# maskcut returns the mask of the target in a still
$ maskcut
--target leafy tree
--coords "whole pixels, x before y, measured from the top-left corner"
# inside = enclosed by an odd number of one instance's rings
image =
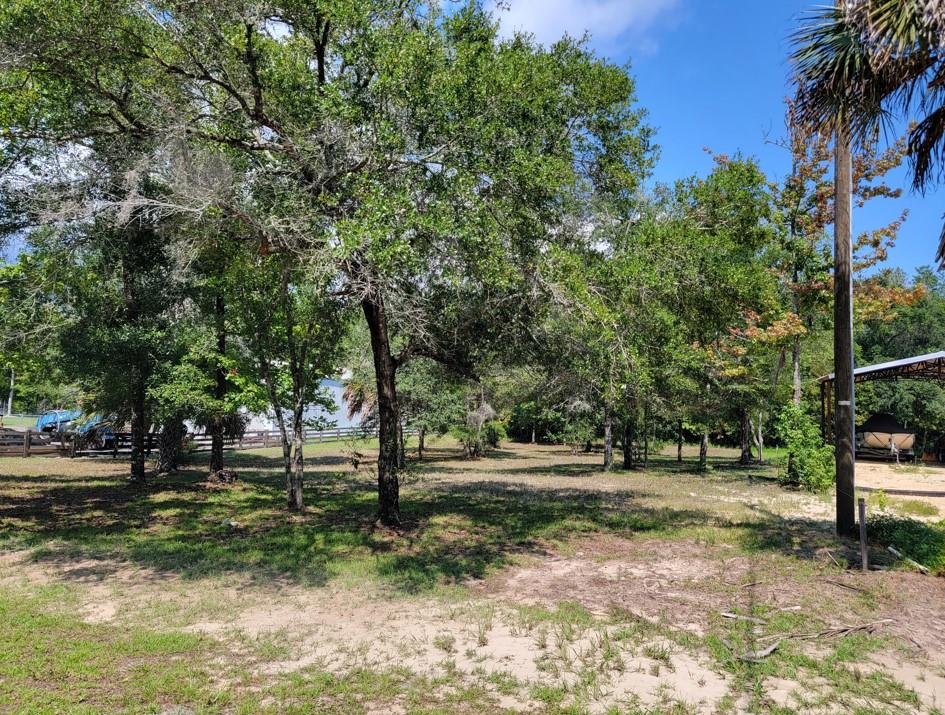
[[[912,280],[907,282],[900,272],[887,271],[878,277],[889,287],[914,295],[921,289],[921,297],[898,306],[892,316],[884,315],[863,322],[857,331],[856,340],[860,363],[870,364],[911,357],[941,350],[945,340],[945,283],[929,266],[918,269]],[[857,400],[860,414],[864,416],[874,412],[887,412],[894,415],[899,422],[916,430],[921,436],[920,449],[928,446],[928,435],[941,433],[945,427],[945,388],[937,382],[929,382],[914,380],[864,382],[857,386]]]
[[[680,343],[678,363],[687,366],[688,380],[675,379],[675,385],[692,390],[688,395],[678,393],[675,399],[689,406],[686,422],[701,429],[700,468],[705,468],[709,431],[712,425],[734,416],[741,429],[744,445],[750,430],[749,413],[767,402],[770,396],[770,362],[739,344],[761,325],[764,335],[769,327],[784,324],[768,253],[773,243],[772,200],[765,177],[753,160],[717,155],[715,169],[708,177],[680,183],[675,194],[672,225],[667,226],[668,237],[680,247],[672,252],[677,263],[673,309],[684,338]],[[770,349],[771,341],[762,343]]]
[[[832,154],[828,141],[824,137],[805,135],[797,125],[794,105],[789,105],[789,140],[786,146],[792,154],[792,171],[783,183],[773,186],[777,212],[775,220],[780,236],[779,247],[770,253],[798,324],[791,341],[791,369],[794,403],[799,406],[802,395],[801,352],[805,337],[830,325],[828,317],[832,293],[831,258],[827,231],[833,220]],[[910,292],[894,288],[876,279],[875,268],[884,262],[906,217],[904,210],[897,218],[882,226],[861,232],[854,238],[854,310],[859,319],[888,313],[893,306],[916,299]],[[859,148],[852,163],[853,202],[859,207],[876,198],[895,199],[901,195],[901,190],[891,187],[884,177],[900,164],[906,149],[902,140],[879,152],[875,136]]]
[[[420,0],[375,0],[368,2],[285,3],[258,14],[236,0],[213,0],[203,3],[163,2],[145,7],[131,0],[87,3],[34,0],[9,4],[0,18],[0,40],[19,60],[4,81],[13,90],[4,102],[19,113],[12,135],[27,141],[83,139],[101,132],[158,138],[163,158],[184,154],[188,161],[163,160],[177,207],[196,212],[213,206],[245,220],[263,249],[312,256],[312,264],[333,265],[350,296],[357,296],[369,327],[376,375],[381,446],[378,467],[379,517],[388,524],[399,521],[396,370],[414,356],[426,356],[467,373],[478,352],[530,319],[529,281],[561,215],[562,195],[590,184],[617,195],[633,195],[648,159],[649,134],[633,104],[633,84],[623,70],[597,59],[568,39],[545,51],[523,36],[500,42],[494,22],[476,2],[449,13]],[[235,158],[246,181],[201,182],[201,172],[221,156]]]
[[[257,255],[239,263],[234,281],[237,291],[234,296],[233,320],[251,358],[251,371],[243,377],[264,386],[281,435],[287,491],[287,505],[292,510],[303,510],[305,412],[312,404],[332,408],[330,397],[320,389],[320,379],[334,373],[346,322],[345,302],[330,295],[324,283],[325,278],[287,254],[277,253],[270,255]]]
[[[47,282],[47,298],[58,313],[56,336],[60,366],[66,378],[82,386],[85,409],[116,415],[120,421],[130,421],[132,437],[131,480],[143,482],[145,471],[145,437],[151,422],[147,389],[157,367],[170,357],[175,348],[173,316],[170,307],[176,304],[179,287],[171,278],[171,263],[166,235],[142,217],[119,229],[104,220],[72,226],[63,233],[54,228],[38,230],[29,237],[32,251],[27,261],[39,268],[34,274]],[[55,276],[55,284],[48,283]]]
[[[418,440],[418,458],[422,459],[426,437],[431,434],[443,436],[453,428],[464,423],[466,416],[466,381],[457,379],[441,366],[428,359],[417,359],[406,364],[398,373],[397,389],[401,404],[402,430],[415,432]]]

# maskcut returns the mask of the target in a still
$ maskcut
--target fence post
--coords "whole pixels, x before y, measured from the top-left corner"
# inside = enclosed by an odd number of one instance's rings
[[[32,431],[29,429],[27,429],[24,436],[23,455],[25,457],[29,457],[30,455],[31,439]]]
[[[861,566],[863,572],[868,572],[868,550],[867,535],[866,512],[866,504],[864,498],[859,498],[858,502],[859,522],[860,549],[861,553]]]

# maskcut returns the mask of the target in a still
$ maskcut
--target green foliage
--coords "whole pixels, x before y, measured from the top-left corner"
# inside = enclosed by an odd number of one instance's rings
[[[561,416],[556,428],[548,432],[548,438],[553,442],[569,445],[575,451],[581,448],[596,435],[598,416],[587,412],[576,412],[566,411]]]
[[[466,415],[466,401],[467,385],[441,366],[428,359],[420,358],[409,362],[397,371],[397,391],[400,402],[402,423],[408,429],[441,436],[446,434],[456,425],[462,423]]]
[[[886,545],[893,546],[906,556],[925,566],[938,575],[945,575],[945,521],[931,524],[914,519],[885,514],[880,514],[868,521],[868,529],[870,537]]]
[[[920,267],[910,282],[899,272],[889,272],[881,277],[885,288],[906,290],[920,288],[924,290],[923,295],[916,301],[895,306],[895,315],[885,320],[877,318],[862,322],[856,336],[860,364],[870,364],[911,357],[938,351],[945,343],[945,282],[929,267]],[[857,387],[857,412],[864,417],[876,412],[887,412],[917,432],[916,450],[932,449],[933,440],[925,440],[927,432],[938,433],[945,429],[945,387],[939,382],[911,380],[865,382]]]
[[[468,458],[478,458],[484,456],[487,448],[497,449],[502,439],[508,439],[504,423],[500,420],[495,418],[495,414],[491,409],[484,411],[480,408],[469,413],[465,423],[451,427],[448,433],[459,442]]]
[[[833,448],[823,443],[817,423],[801,408],[792,404],[787,406],[781,411],[776,424],[776,431],[779,439],[783,441],[788,451],[788,461],[785,472],[780,475],[780,481],[785,484],[802,487],[810,491],[819,492],[827,491],[835,481]]]

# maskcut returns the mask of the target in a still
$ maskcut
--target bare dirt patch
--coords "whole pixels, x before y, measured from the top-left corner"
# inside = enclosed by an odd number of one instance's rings
[[[553,604],[564,598],[575,601],[596,614],[604,615],[616,609],[623,609],[648,619],[660,620],[677,627],[703,631],[707,614],[714,608],[728,607],[727,586],[735,585],[746,568],[738,563],[734,568],[710,549],[688,541],[681,542],[644,540],[635,541],[609,537],[591,538],[577,541],[573,556],[552,556],[527,567],[514,569],[496,575],[481,586],[483,592],[494,597],[530,603]]]
[[[920,463],[915,465],[905,463],[898,465],[894,462],[858,461],[856,467],[856,478],[857,486],[875,490],[882,490],[890,494],[900,494],[905,497],[918,499],[934,507],[938,511],[937,518],[945,517],[945,465]]]

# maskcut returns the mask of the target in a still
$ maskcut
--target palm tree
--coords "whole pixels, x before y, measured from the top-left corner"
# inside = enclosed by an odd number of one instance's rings
[[[913,188],[922,191],[945,175],[945,0],[844,0],[835,6],[814,10],[792,39],[795,49],[791,57],[796,71],[798,120],[810,131],[830,131],[847,124],[854,140],[867,138],[889,119],[915,111],[919,118],[909,129],[907,149],[913,168]],[[945,233],[943,229],[936,258],[945,265]]]

